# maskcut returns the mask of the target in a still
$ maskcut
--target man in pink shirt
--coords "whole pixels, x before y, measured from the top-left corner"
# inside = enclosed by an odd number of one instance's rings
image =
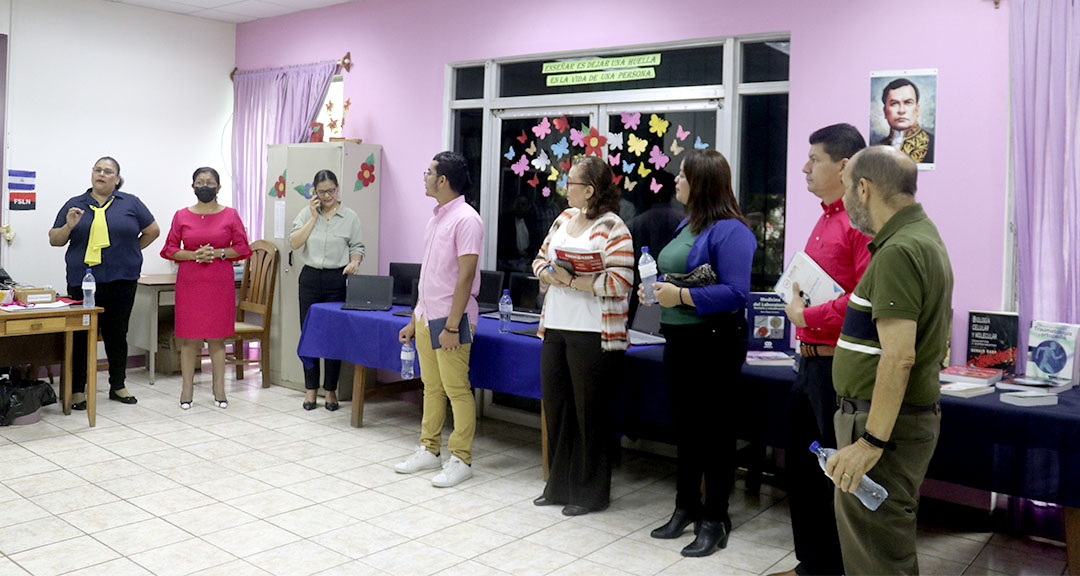
[[[809,191],[821,199],[822,212],[806,244],[805,253],[846,290],[841,298],[805,309],[801,298],[794,298],[785,311],[795,327],[801,355],[797,379],[791,390],[788,409],[788,437],[785,460],[790,508],[796,555],[800,563],[790,574],[811,575],[842,574],[844,569],[833,508],[833,483],[821,473],[816,456],[807,449],[814,440],[827,447],[836,447],[833,419],[837,404],[832,379],[832,362],[836,343],[842,327],[849,297],[867,267],[870,257],[867,245],[870,239],[851,227],[842,199],[844,192],[841,173],[848,160],[866,146],[862,135],[851,124],[835,124],[811,133],[808,160],[803,168]]]
[[[470,344],[461,344],[463,330],[471,334],[478,317],[477,295],[480,287],[479,260],[484,234],[483,222],[477,212],[466,202],[462,193],[468,187],[469,177],[465,157],[454,152],[441,152],[435,156],[424,176],[425,194],[438,202],[427,225],[418,291],[418,298],[411,321],[399,333],[399,342],[406,343],[415,338],[424,390],[420,445],[408,459],[394,466],[398,473],[410,473],[443,467],[431,480],[435,487],[451,487],[471,477],[471,446],[475,430],[475,406],[469,379]],[[447,442],[451,457],[443,465],[440,458],[441,437],[448,397],[453,411],[455,429]],[[436,336],[439,347],[433,347],[429,323],[436,320],[445,320],[445,327]]]

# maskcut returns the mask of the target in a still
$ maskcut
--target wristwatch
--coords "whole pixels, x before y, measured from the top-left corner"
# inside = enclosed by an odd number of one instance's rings
[[[224,248],[222,248],[221,251],[221,259],[224,260],[226,259],[226,253]]]

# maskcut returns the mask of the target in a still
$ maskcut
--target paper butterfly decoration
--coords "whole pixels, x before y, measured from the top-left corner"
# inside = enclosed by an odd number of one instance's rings
[[[595,127],[591,127],[587,136],[585,139],[586,155],[592,154],[600,157],[606,145],[607,140],[605,136],[600,135],[598,131]]]
[[[564,173],[562,175],[556,183],[557,187],[560,188],[565,189],[567,181],[567,175],[568,174]]]
[[[656,182],[655,178],[651,178],[649,186],[650,190],[655,194],[659,193],[663,187],[658,183]]]
[[[624,175],[620,174],[618,175],[613,175],[612,180],[613,185],[618,186],[623,178],[624,178]]]
[[[536,126],[532,127],[531,131],[538,139],[542,139],[551,133],[551,124],[548,118],[544,117],[540,123]]]
[[[640,118],[641,114],[636,112],[634,113],[621,113],[621,121],[626,129],[634,130],[637,129],[640,123]]]
[[[583,132],[573,128],[570,128],[570,139],[574,146],[583,147],[585,146],[584,139],[585,135]]]
[[[519,142],[523,144],[528,140],[528,136],[524,129],[523,129],[521,134],[522,135],[515,138],[519,141]]]
[[[607,136],[608,140],[608,146],[609,150],[622,149],[623,145],[623,132],[611,133],[609,132]]]
[[[622,170],[624,174],[628,174],[632,173],[637,163],[629,163],[625,161],[622,161]]]
[[[649,162],[657,169],[663,169],[671,159],[663,153],[658,145],[654,145],[650,152]]]
[[[561,117],[554,119],[553,123],[556,130],[561,133],[564,133],[568,127],[568,121],[565,116],[561,116]]]
[[[650,132],[662,137],[667,130],[670,124],[670,122],[661,118],[655,114],[651,114],[649,124]]]
[[[531,141],[529,147],[525,149],[525,152],[531,156],[535,154],[537,149],[536,143],[537,142],[533,141]]]
[[[539,155],[534,159],[531,162],[532,165],[537,171],[542,172],[547,170],[551,163],[547,154],[546,150],[541,149]]]
[[[559,158],[561,158],[569,153],[569,144],[565,136],[556,144],[552,145],[551,150],[553,154],[555,154]]]
[[[539,180],[538,175],[534,174],[532,178],[526,182],[531,186],[531,187],[535,189],[538,185],[539,184]]]
[[[700,136],[698,136],[694,144],[694,148],[697,149],[703,149],[708,148],[709,144],[702,142],[702,141]]]
[[[559,174],[558,170],[553,166],[551,166],[550,169],[550,174],[547,179],[549,181],[556,181],[558,180]]]
[[[515,163],[511,165],[511,168],[514,173],[520,177],[523,177],[525,172],[528,167],[528,161],[525,155],[522,155],[519,160]]]
[[[608,156],[608,161],[611,166],[618,166],[620,163],[621,153],[616,153],[618,154]]]
[[[571,160],[569,158],[566,160],[560,160],[559,163],[560,168],[565,172],[568,172],[572,164]]]
[[[551,191],[550,187],[545,186],[542,190],[542,196],[546,198],[546,197],[550,197]]]
[[[672,140],[670,150],[675,157],[680,154],[686,149],[683,147],[678,145],[678,140]]]
[[[639,138],[634,134],[630,134],[627,141],[627,150],[635,155],[640,156],[646,149],[649,142],[645,139]]]
[[[641,163],[638,167],[637,174],[643,178],[648,176],[653,170],[646,167],[645,163]]]
[[[628,178],[626,178],[623,182],[624,189],[628,191],[633,191],[637,184],[637,182],[633,181]]]
[[[690,131],[684,130],[682,126],[678,124],[676,132],[677,137],[680,141],[684,141],[691,133]]]
[[[503,156],[509,161],[513,161],[514,157],[516,154],[514,150],[513,146],[510,146],[508,152]]]

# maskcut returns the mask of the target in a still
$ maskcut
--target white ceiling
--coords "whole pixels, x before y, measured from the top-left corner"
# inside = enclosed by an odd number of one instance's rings
[[[345,3],[350,0],[110,0],[115,2],[216,20],[239,23],[337,4]]]

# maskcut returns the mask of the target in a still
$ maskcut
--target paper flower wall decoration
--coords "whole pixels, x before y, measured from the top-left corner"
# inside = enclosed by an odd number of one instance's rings
[[[356,191],[366,187],[374,183],[376,176],[375,174],[374,155],[373,153],[361,164],[361,168],[357,175],[357,180],[354,186],[354,191]]]
[[[351,106],[351,99],[347,99],[340,108],[341,115],[336,118],[334,113],[335,109],[335,104],[333,100],[328,101],[325,106],[327,113],[328,121],[326,124],[326,132],[329,137],[342,137],[343,129],[345,125],[345,118]],[[316,141],[313,137],[312,142]],[[321,137],[318,141],[322,141]]]
[[[310,199],[313,195],[311,191],[312,189],[312,183],[308,183],[300,185],[294,187],[294,190],[299,194],[305,198]]]
[[[283,171],[275,183],[272,184],[268,192],[268,196],[272,196],[280,199],[284,197],[286,193],[286,171]]]
[[[601,156],[603,151],[606,147],[607,139],[605,136],[600,135],[596,127],[590,127],[588,135],[585,139],[586,155],[591,155]]]

